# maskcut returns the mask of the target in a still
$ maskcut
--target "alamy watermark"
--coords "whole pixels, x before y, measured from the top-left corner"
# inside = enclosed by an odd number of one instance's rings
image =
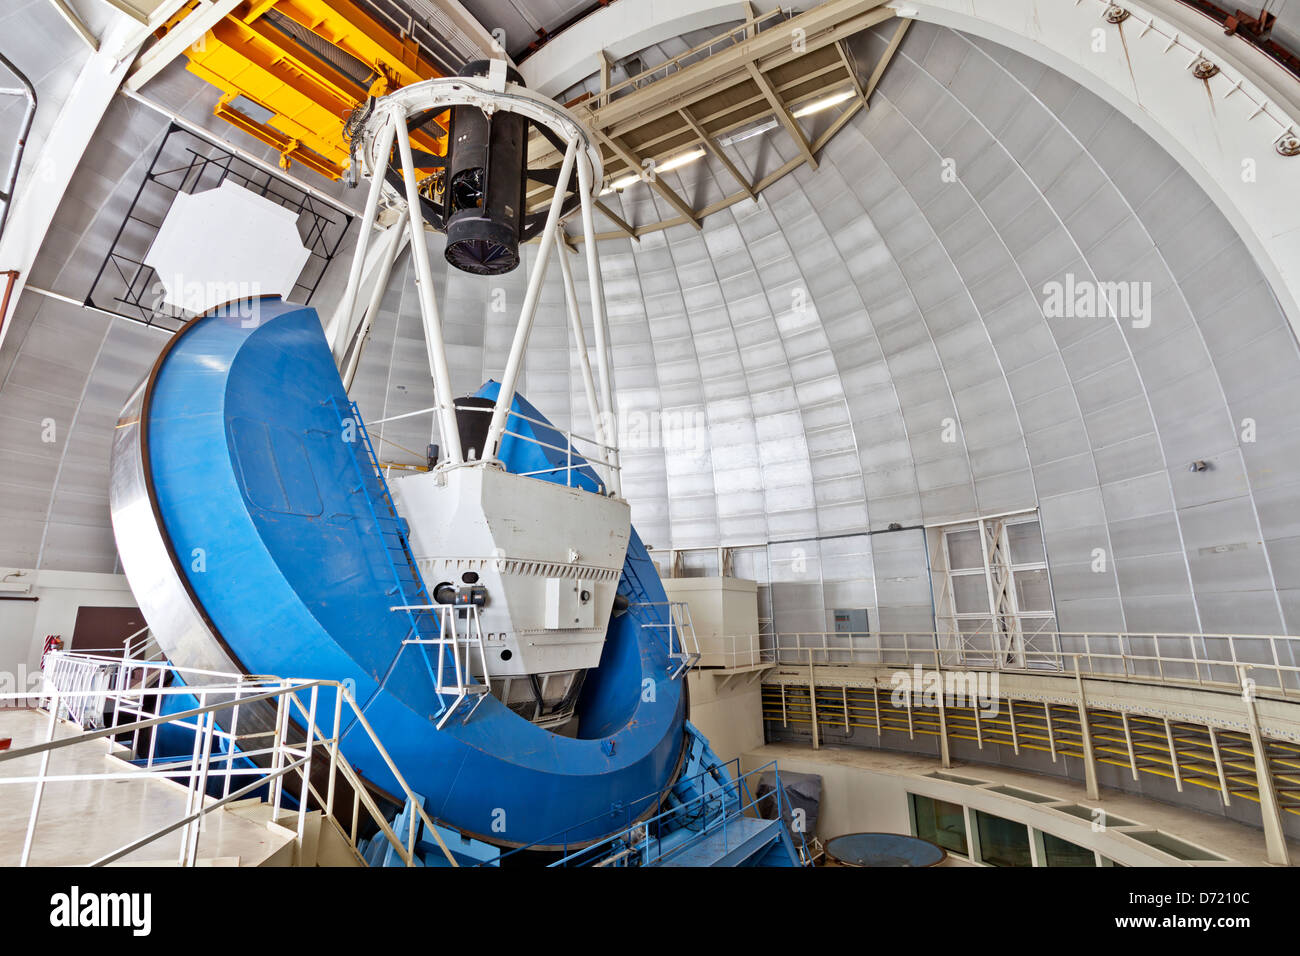
[[[44,685],[44,672],[39,668],[29,672],[25,663],[19,663],[16,671],[0,670],[0,694],[25,694],[34,696],[40,693]]]
[[[83,892],[76,884],[67,892],[56,893],[51,898],[50,926],[58,928],[127,928],[137,937],[150,935],[152,927],[151,913],[153,896],[147,892]]]
[[[170,277],[160,277],[153,287],[154,298],[151,304],[155,312],[161,312],[167,304],[193,314],[202,314],[221,306],[225,315],[239,319],[243,328],[255,328],[261,325],[261,299],[265,291],[259,282],[209,280],[205,281],[189,280],[178,273]]]
[[[940,705],[978,710],[983,717],[996,717],[999,712],[999,676],[998,672],[948,670],[943,671],[923,669],[919,663],[913,669],[894,672],[891,677],[891,703],[896,707],[913,707],[936,708]]]
[[[703,409],[662,411],[624,410],[616,416],[602,415],[605,436],[616,436],[618,446],[624,450],[649,449],[661,449],[698,452],[704,450],[708,443],[708,419]]]
[[[1100,318],[1113,317],[1118,320],[1131,322],[1133,329],[1144,329],[1151,325],[1152,284],[1148,281],[1115,281],[1105,282],[1077,277],[1072,273],[1066,273],[1063,280],[1052,280],[1044,283],[1042,308],[1045,318]]]

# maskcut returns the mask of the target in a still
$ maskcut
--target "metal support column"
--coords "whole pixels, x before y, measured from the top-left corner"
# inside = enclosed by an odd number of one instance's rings
[[[1138,769],[1136,761],[1136,755],[1130,725],[1128,713],[1125,711],[1121,713],[1122,722],[1131,771],[1133,781],[1138,781]]]
[[[1093,800],[1100,800],[1100,795],[1086,704],[1085,692],[1079,667],[1078,654],[1074,657],[1080,727],[1084,758],[1084,765],[1087,796]]]
[[[1208,733],[1214,759],[1223,802],[1225,807],[1231,805],[1230,791],[1228,787],[1223,763],[1214,726],[1207,726]]]
[[[1058,757],[1053,724],[1050,706],[1046,700],[1043,703],[1045,721],[1052,761],[1057,763]]]
[[[936,673],[938,680],[937,705],[939,718],[940,751],[941,763],[944,768],[951,768],[951,756],[947,729],[945,691],[945,686],[942,671],[936,655]],[[975,706],[978,706],[978,701],[974,701]]]
[[[820,745],[817,709],[816,704],[816,690],[814,668],[811,651],[809,657],[809,685],[808,689],[812,724],[812,745],[814,750],[819,749]]]
[[[1246,670],[1248,665],[1238,665],[1238,674],[1242,689],[1253,753],[1268,862],[1284,866],[1290,866],[1289,853],[1281,820],[1279,806],[1266,748],[1262,735],[1252,685],[1247,684]]]
[[[1164,720],[1167,744],[1169,750],[1171,762],[1171,767],[1173,772],[1176,788],[1179,793],[1183,792],[1183,786],[1181,772],[1178,761],[1175,742],[1170,722],[1167,717]]]

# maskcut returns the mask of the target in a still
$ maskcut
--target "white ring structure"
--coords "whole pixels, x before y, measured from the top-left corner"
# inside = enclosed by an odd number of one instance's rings
[[[589,128],[569,111],[549,98],[517,84],[506,82],[501,90],[494,89],[490,77],[442,77],[424,81],[404,87],[380,99],[364,133],[363,153],[368,174],[386,164],[386,157],[375,157],[374,148],[386,120],[396,117],[404,120],[412,114],[429,110],[440,111],[457,106],[476,106],[488,115],[501,110],[516,113],[550,129],[564,142],[578,140],[590,166],[591,180],[598,188],[603,180],[603,160],[596,138]]]

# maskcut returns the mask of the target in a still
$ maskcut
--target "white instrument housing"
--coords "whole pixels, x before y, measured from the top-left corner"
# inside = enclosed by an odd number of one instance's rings
[[[488,592],[479,614],[492,692],[522,711],[540,695],[548,711],[566,700],[583,670],[598,666],[630,535],[630,510],[626,501],[481,465],[437,470],[396,479],[390,484],[396,505],[410,526],[409,543],[430,595],[443,583],[466,586],[465,575]]]

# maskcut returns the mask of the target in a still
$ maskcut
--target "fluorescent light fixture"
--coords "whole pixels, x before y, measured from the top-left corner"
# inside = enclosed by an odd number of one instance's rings
[[[854,97],[856,93],[852,90],[846,90],[812,102],[794,111],[793,116],[798,119],[830,108]]]
[[[653,168],[656,174],[671,171],[701,158],[705,153],[704,148],[695,148],[672,157],[660,163],[656,163]],[[633,173],[615,180],[599,194],[603,196],[613,191],[619,191],[642,180],[642,175],[638,173]]]
[[[762,134],[774,128],[778,125],[776,119],[771,119],[745,130],[733,134],[719,140],[720,145],[728,146]]]
[[[814,101],[795,110],[792,115],[798,119],[830,108],[853,98],[857,94],[852,90],[845,90]],[[730,146],[772,130],[778,126],[778,121],[774,118],[732,134],[719,140],[720,145]]]
[[[697,148],[687,151],[669,159],[662,163],[656,165],[657,172],[664,172],[671,171],[696,160],[704,156],[705,150],[697,147]]]

